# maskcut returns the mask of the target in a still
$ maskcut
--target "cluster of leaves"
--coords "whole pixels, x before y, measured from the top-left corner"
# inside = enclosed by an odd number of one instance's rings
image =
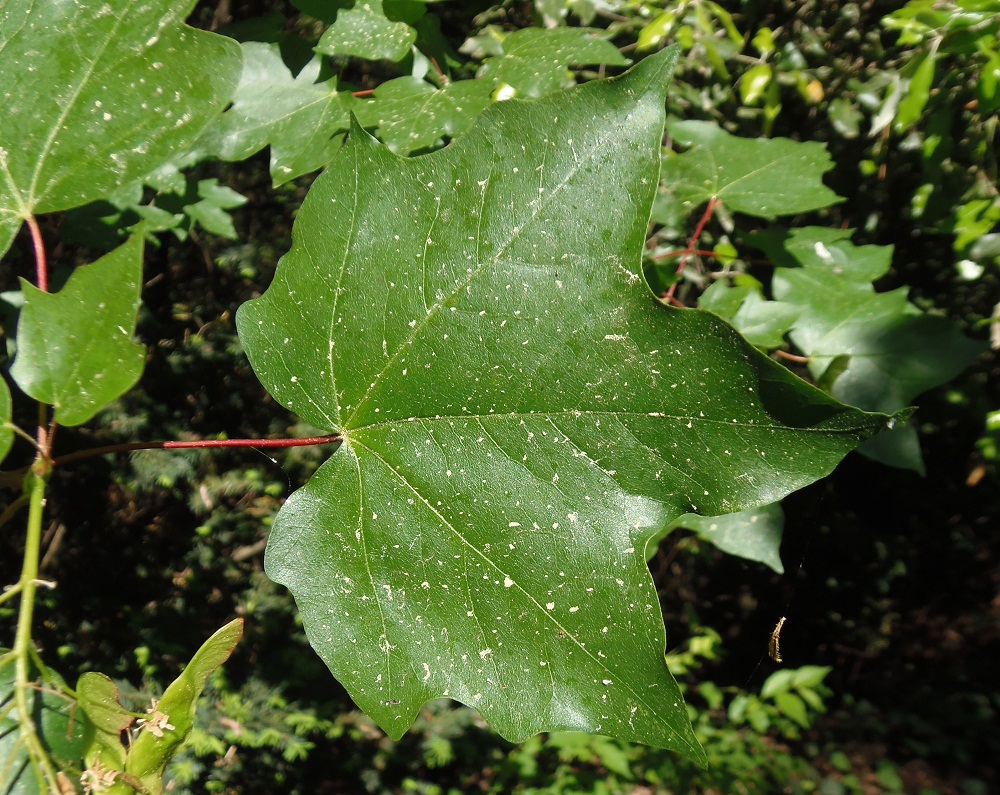
[[[567,27],[568,11],[590,25],[598,12],[586,2],[537,4],[546,27],[510,31],[486,16],[458,51],[423,2],[303,3],[293,32],[267,21],[228,28],[241,44],[179,25],[184,10],[165,2],[147,18],[108,15],[103,4],[87,4],[82,21],[115,43],[114,51],[80,51],[75,74],[54,76],[31,58],[61,46],[52,8],[18,8],[0,72],[9,88],[11,138],[1,139],[0,251],[27,220],[40,257],[36,215],[79,207],[62,225],[65,241],[109,242],[120,229],[137,231],[126,244],[73,274],[58,294],[25,282],[11,378],[24,394],[53,409],[54,424],[80,426],[137,383],[145,356],[133,342],[145,236],[237,235],[228,212],[244,203],[241,194],[189,170],[203,159],[241,161],[268,146],[274,186],[326,166],[299,212],[292,245],[267,293],[238,312],[239,334],[255,370],[274,398],[312,426],[341,438],[341,447],[279,514],[268,545],[267,571],[295,594],[312,645],[358,703],[393,737],[403,734],[427,699],[446,695],[475,706],[503,735],[516,740],[544,730],[585,729],[706,757],[662,657],[665,637],[645,558],[669,529],[687,526],[725,550],[780,568],[781,513],[773,501],[827,473],[846,452],[889,425],[862,450],[880,461],[920,471],[924,463],[903,409],[917,395],[959,373],[982,348],[908,300],[905,288],[879,293],[872,284],[890,269],[891,248],[855,246],[841,229],[764,227],[761,221],[829,208],[838,198],[820,182],[831,161],[820,145],[733,138],[715,124],[670,123],[674,151],[660,152],[665,85],[677,53],[648,56],[623,78],[564,93],[570,63],[622,68],[627,61],[610,40],[637,34],[636,53],[654,52],[668,35],[682,42],[682,71],[706,61],[717,78],[748,44],[759,54],[731,93],[766,132],[780,119],[782,79],[774,30],[761,27],[750,42],[716,3],[607,5],[618,18],[604,30]],[[75,693],[92,735],[73,751],[91,768],[121,771],[120,786],[158,791],[164,764],[192,729],[188,711],[210,668],[190,667],[199,680],[169,712],[173,743],[140,736],[126,749],[117,734],[132,723],[107,679],[82,679]],[[773,684],[775,707],[748,702],[729,716],[789,731],[809,724],[805,703],[818,707],[816,671]],[[548,742],[565,760],[598,759],[607,770],[626,770],[616,742],[557,733]],[[723,227],[713,250],[722,273],[690,265],[698,235],[714,213]],[[919,82],[949,38],[910,5],[933,52],[900,78]],[[795,346],[818,388],[811,388],[761,353]],[[51,434],[44,434],[28,492],[37,501],[52,464]],[[244,739],[299,756],[308,746],[263,730]],[[357,60],[390,60],[408,74],[375,83]],[[805,103],[821,102],[818,77],[796,67],[794,85]],[[645,289],[643,276],[673,301],[698,302],[702,313],[657,307]],[[60,80],[74,89],[42,114],[29,101]],[[701,207],[706,210],[677,267],[674,240]],[[753,276],[748,250],[764,251],[775,271],[769,280]],[[191,500],[197,514],[226,491],[222,480]],[[28,685],[19,668],[5,718]],[[899,103],[892,111],[909,124],[924,110]],[[0,454],[9,450],[16,429],[8,422],[0,432]],[[703,95],[686,82],[671,107]],[[30,604],[38,578],[28,576],[17,589]],[[197,735],[196,751],[219,751],[220,742]],[[171,488],[191,469],[156,475]],[[984,107],[991,99],[988,77],[978,79]],[[337,729],[313,723],[302,728],[335,737]],[[4,663],[30,654],[23,641]],[[965,32],[982,38],[985,16]],[[0,411],[13,413],[5,386]]]

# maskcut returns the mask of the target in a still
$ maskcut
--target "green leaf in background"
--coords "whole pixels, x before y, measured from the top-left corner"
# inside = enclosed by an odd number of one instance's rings
[[[823,144],[782,139],[743,139],[729,134],[711,122],[683,121],[669,124],[669,131],[675,142],[688,147],[687,151],[669,156],[664,161],[663,178],[670,192],[690,211],[716,197],[731,210],[761,217],[797,214],[829,206],[842,200],[822,183],[822,176],[834,166]]]
[[[799,307],[776,301],[767,301],[762,297],[759,287],[748,285],[729,286],[722,281],[715,281],[698,299],[699,308],[713,313],[730,323],[749,343],[759,348],[770,350],[781,347],[784,343],[784,336],[802,311]]]
[[[763,563],[779,574],[785,571],[779,554],[784,525],[784,514],[779,504],[769,504],[741,512],[713,517],[685,514],[673,522],[671,528],[683,528],[693,531],[722,551],[745,559]]]
[[[26,299],[17,326],[17,353],[10,372],[15,382],[31,398],[55,407],[54,420],[64,426],[78,425],[90,419],[102,408],[128,390],[139,380],[144,364],[144,347],[132,341],[140,300],[143,243],[142,235],[138,235],[92,264],[76,268],[61,291],[53,294],[43,292],[24,280],[22,286]]]
[[[282,59],[278,45],[248,42],[242,45],[244,60],[242,76],[233,98],[233,104],[197,143],[198,148],[210,155],[226,160],[241,161],[267,146],[271,146],[270,173],[275,186],[325,165],[340,146],[349,123],[350,93],[338,91],[336,77],[319,83],[322,58],[314,58],[295,77]]]
[[[809,370],[820,386],[842,401],[872,411],[894,412],[910,404],[917,395],[960,374],[985,347],[980,343],[969,339],[949,320],[923,313],[907,300],[907,288],[877,294],[871,282],[889,271],[893,248],[882,246],[856,246],[849,241],[852,231],[809,227],[791,231],[775,253],[773,243],[761,244],[781,263],[789,256],[798,267],[780,267],[775,270],[773,289],[776,299],[802,309],[790,332],[792,340],[809,359]],[[905,424],[864,444],[860,451],[883,463],[924,472],[914,427]]]
[[[0,378],[0,463],[5,459],[13,443],[13,437],[14,435],[11,423],[12,414],[11,395],[5,379]]]
[[[828,104],[827,114],[830,122],[839,135],[849,139],[855,138],[859,135],[861,122],[864,116],[852,101],[844,97],[837,97]]]
[[[425,11],[421,2],[395,2],[379,0],[356,0],[351,8],[343,8],[337,12],[336,19],[323,35],[316,47],[316,51],[329,55],[353,56],[369,60],[382,60],[399,61],[408,54],[416,40],[417,33],[411,26]],[[395,11],[391,20],[387,15],[389,10]]]
[[[61,691],[65,684],[49,669],[45,681],[38,681],[38,689],[28,689],[28,704],[41,744],[58,764],[74,768],[82,756],[87,734],[93,731],[87,718],[76,710],[75,702]],[[50,793],[50,789],[40,783],[22,744],[19,725],[14,719],[15,712],[8,710],[14,698],[15,663],[12,655],[4,656],[5,649],[0,649],[0,795],[41,795]]]
[[[374,90],[372,100],[357,106],[356,113],[361,124],[367,128],[375,127],[378,136],[392,151],[403,155],[437,146],[442,137],[452,138],[464,132],[474,120],[491,102],[492,84],[487,80],[462,80],[449,83],[440,90],[417,77],[401,77],[384,83]]]
[[[552,29],[526,28],[507,35],[502,42],[503,56],[487,59],[479,78],[511,86],[522,97],[537,97],[563,87],[567,80],[567,69],[570,64],[600,64],[624,67],[628,62],[613,45],[601,37],[607,35],[605,31],[593,29],[564,27]]]
[[[0,256],[6,251],[22,220],[34,214],[66,209],[99,199],[118,186],[138,179],[178,151],[187,148],[230,98],[239,75],[240,53],[236,42],[181,24],[194,0],[155,0],[111,6],[102,0],[66,3],[61,0],[8,0],[2,7],[3,30],[0,34],[0,103],[3,107],[3,122],[0,126]]]
[[[211,674],[228,660],[243,634],[244,619],[235,619],[217,631],[201,646],[182,673],[168,686],[163,695],[152,707],[152,713],[145,719],[145,724],[128,749],[125,767],[126,772],[140,781],[152,795],[159,795],[163,790],[163,773],[168,762],[179,751],[194,725],[196,704]]]
[[[342,434],[342,446],[283,507],[269,536],[267,574],[293,591],[312,645],[355,700],[391,737],[400,738],[426,700],[446,696],[475,707],[506,738],[517,741],[541,731],[583,730],[674,749],[703,761],[677,686],[664,664],[665,630],[643,551],[651,535],[688,511],[719,514],[769,502],[828,473],[857,442],[885,427],[887,418],[845,407],[756,352],[728,326],[704,311],[665,309],[653,299],[641,276],[641,254],[658,175],[666,85],[678,52],[673,49],[646,59],[619,80],[595,82],[533,102],[494,103],[468,132],[441,151],[402,159],[358,129],[311,189],[293,228],[294,243],[264,296],[242,306],[236,317],[241,339],[257,374],[275,398],[315,427]]]
[[[218,179],[199,180],[197,187],[199,201],[185,206],[185,213],[209,233],[234,240],[237,236],[231,217],[227,211],[241,206],[247,202],[246,198],[230,188],[218,184]]]
[[[920,116],[929,99],[935,72],[937,47],[932,47],[928,52],[922,53],[916,57],[914,65],[909,65],[902,75],[908,81],[903,90],[904,95],[898,105],[893,123],[893,129],[898,134],[904,133]]]

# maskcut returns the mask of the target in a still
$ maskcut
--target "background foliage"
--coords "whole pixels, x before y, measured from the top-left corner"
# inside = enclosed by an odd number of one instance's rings
[[[154,452],[88,462],[54,474],[43,573],[60,587],[41,594],[39,640],[64,673],[104,670],[128,689],[169,681],[206,636],[236,613],[249,621],[241,650],[211,681],[193,740],[169,771],[180,789],[265,792],[626,791],[641,785],[677,791],[986,791],[998,781],[988,751],[996,745],[1000,693],[991,674],[998,644],[997,476],[996,365],[961,340],[989,338],[997,293],[997,12],[995,4],[759,3],[421,3],[301,3],[202,5],[190,22],[241,40],[246,65],[231,108],[176,162],[90,206],[43,218],[43,232],[64,263],[92,262],[141,218],[150,237],[138,333],[148,352],[141,385],[96,419],[59,439],[65,450],[137,438],[303,435],[309,432],[262,394],[235,336],[234,308],[263,289],[289,243],[291,220],[312,177],[339,146],[352,109],[362,124],[403,155],[428,151],[465,130],[478,112],[505,95],[531,96],[620,68],[625,59],[677,40],[683,52],[669,100],[676,164],[696,149],[691,120],[710,122],[741,137],[776,136],[827,144],[832,168],[825,182],[844,202],[784,223],[842,229],[824,244],[851,263],[878,261],[836,286],[850,296],[820,307],[834,285],[798,287],[788,279],[792,264],[807,265],[792,233],[766,220],[774,211],[727,202],[706,227],[697,248],[715,253],[689,260],[674,295],[731,319],[761,348],[779,348],[789,331],[797,352],[830,354],[812,377],[832,384],[870,383],[870,372],[845,381],[818,318],[849,334],[836,312],[871,301],[868,324],[885,314],[920,328],[887,354],[927,363],[920,373],[883,369],[897,408],[950,377],[959,379],[918,396],[917,424],[905,443],[873,456],[903,466],[894,470],[855,455],[831,478],[784,501],[783,577],[703,544],[704,527],[668,535],[650,562],[665,610],[671,667],[685,689],[711,766],[704,772],[677,758],[604,738],[555,733],[514,746],[497,739],[470,710],[436,702],[423,711],[413,732],[394,744],[353,708],[290,623],[297,620],[289,598],[261,574],[262,541],[282,499],[321,463],[323,452],[305,447],[278,457],[232,452]],[[697,219],[697,197],[663,194],[656,204],[647,267],[666,289],[675,281],[676,258]],[[19,237],[4,260],[5,297],[16,302],[14,275],[31,275],[29,242]],[[761,657],[776,616],[785,613],[782,672]],[[16,580],[18,534],[4,534],[4,582]],[[5,329],[18,307],[5,303]]]

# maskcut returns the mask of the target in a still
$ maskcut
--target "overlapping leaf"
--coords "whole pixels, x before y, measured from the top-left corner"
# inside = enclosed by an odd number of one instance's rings
[[[785,571],[779,554],[784,525],[784,514],[780,504],[769,504],[756,508],[716,517],[709,517],[687,514],[675,521],[674,526],[691,530],[723,551],[736,556],[763,563],[778,573]]]
[[[420,79],[413,77],[402,77],[385,83],[374,90],[372,100],[356,108],[356,114],[364,127],[376,127],[376,134],[390,149],[399,154],[406,154],[435,146],[442,137],[452,138],[464,132],[491,101],[492,84],[484,80],[463,80],[450,83],[439,89]]]
[[[475,707],[505,736],[517,740],[542,730],[581,729],[672,748],[702,759],[677,687],[664,665],[664,626],[644,555],[647,541],[671,520],[690,511],[719,514],[767,503],[825,474],[859,441],[885,426],[886,418],[845,407],[760,355],[724,323],[706,312],[665,309],[653,300],[641,277],[641,251],[658,175],[665,91],[674,53],[647,58],[622,78],[529,102],[497,103],[482,114],[473,129],[443,150],[407,161],[357,130],[310,191],[293,230],[294,244],[264,296],[241,307],[236,321],[254,369],[275,398],[314,426],[343,434],[343,445],[282,510],[268,539],[267,573],[292,589],[314,648],[361,706],[393,737],[401,736],[426,700],[446,695]]]
[[[320,83],[321,59],[316,57],[294,77],[283,61],[278,46],[256,42],[243,43],[244,66],[233,104],[197,144],[206,153],[227,160],[243,160],[266,146],[271,145],[270,173],[276,185],[317,169],[326,164],[340,145],[349,120],[350,93],[338,91],[335,77]]]
[[[700,121],[672,122],[669,130],[675,142],[689,147],[685,152],[666,157],[663,178],[671,194],[689,211],[715,197],[721,200],[729,209],[761,217],[769,217],[801,213],[831,205],[842,200],[822,183],[822,175],[834,166],[824,145],[811,142],[797,142],[786,139],[742,139],[731,135],[712,123]]]
[[[18,321],[16,355],[11,374],[18,386],[32,398],[55,407],[54,419],[62,426],[80,425],[136,383],[144,366],[144,348],[132,341],[139,305],[142,271],[142,235],[137,233],[126,243],[91,265],[78,267],[59,293],[46,293],[21,280],[26,299]]]
[[[965,336],[951,321],[924,313],[908,301],[906,287],[878,294],[871,282],[888,272],[893,248],[886,246],[856,246],[849,241],[852,231],[809,227],[792,231],[780,244],[766,244],[778,262],[799,266],[776,268],[773,284],[775,297],[802,310],[792,327],[791,339],[810,358],[808,366],[816,381],[838,399],[869,410],[894,412],[911,403],[918,394],[958,376],[985,347]],[[915,430],[906,424],[865,444],[862,451],[883,463],[923,471],[923,466]]]
[[[566,80],[566,69],[569,64],[600,64],[623,66],[628,62],[615,47],[601,37],[602,31],[579,28],[561,28],[551,29],[525,28],[506,36],[502,42],[503,55],[488,60],[482,69],[481,78],[510,85],[522,96],[537,97],[561,87]]]
[[[86,739],[92,728],[85,715],[78,714],[73,701],[61,691],[65,684],[53,671],[46,671],[46,681],[38,681],[38,687],[27,689],[28,705],[41,743],[53,760],[68,767],[75,766],[82,754]],[[0,753],[0,792],[4,795],[38,795],[51,792],[40,779],[24,744],[19,725],[15,718],[17,713],[8,709],[15,697],[15,663],[12,654],[2,655],[8,650],[0,648],[0,709]]]
[[[6,251],[21,222],[28,215],[76,207],[100,198],[116,187],[142,177],[173,154],[188,147],[229,98],[239,76],[240,50],[234,42],[181,24],[194,0],[155,0],[117,3],[114,8],[103,0],[81,0],[69,4],[58,0],[9,0],[3,4],[0,38],[0,103],[3,107],[3,122],[0,126],[0,256]]]
[[[786,303],[764,300],[758,286],[746,284],[730,286],[720,280],[714,283],[699,297],[698,304],[701,309],[712,312],[732,325],[751,344],[766,350],[782,347],[784,336],[801,312],[800,308]]]

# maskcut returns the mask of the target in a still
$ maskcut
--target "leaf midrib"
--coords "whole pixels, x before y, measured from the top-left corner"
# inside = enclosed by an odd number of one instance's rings
[[[600,141],[587,152],[585,158],[577,159],[562,180],[538,202],[529,217],[513,230],[509,238],[487,259],[479,264],[453,287],[451,291],[433,303],[423,319],[417,323],[388,359],[360,400],[343,426],[344,431],[350,429],[352,420],[369,402],[381,386],[385,376],[404,351],[451,299],[458,295],[472,282],[503,259],[506,252],[519,238],[522,233],[569,183],[569,182],[613,137],[610,130]],[[479,213],[480,226],[477,230],[476,240],[477,254],[482,240],[481,226],[487,190],[492,182],[496,163],[492,162],[482,193],[482,202]],[[421,264],[426,272],[426,249]],[[437,221],[437,211],[431,225]],[[357,168],[355,168],[355,179],[357,183]],[[436,210],[440,210],[440,200]]]

